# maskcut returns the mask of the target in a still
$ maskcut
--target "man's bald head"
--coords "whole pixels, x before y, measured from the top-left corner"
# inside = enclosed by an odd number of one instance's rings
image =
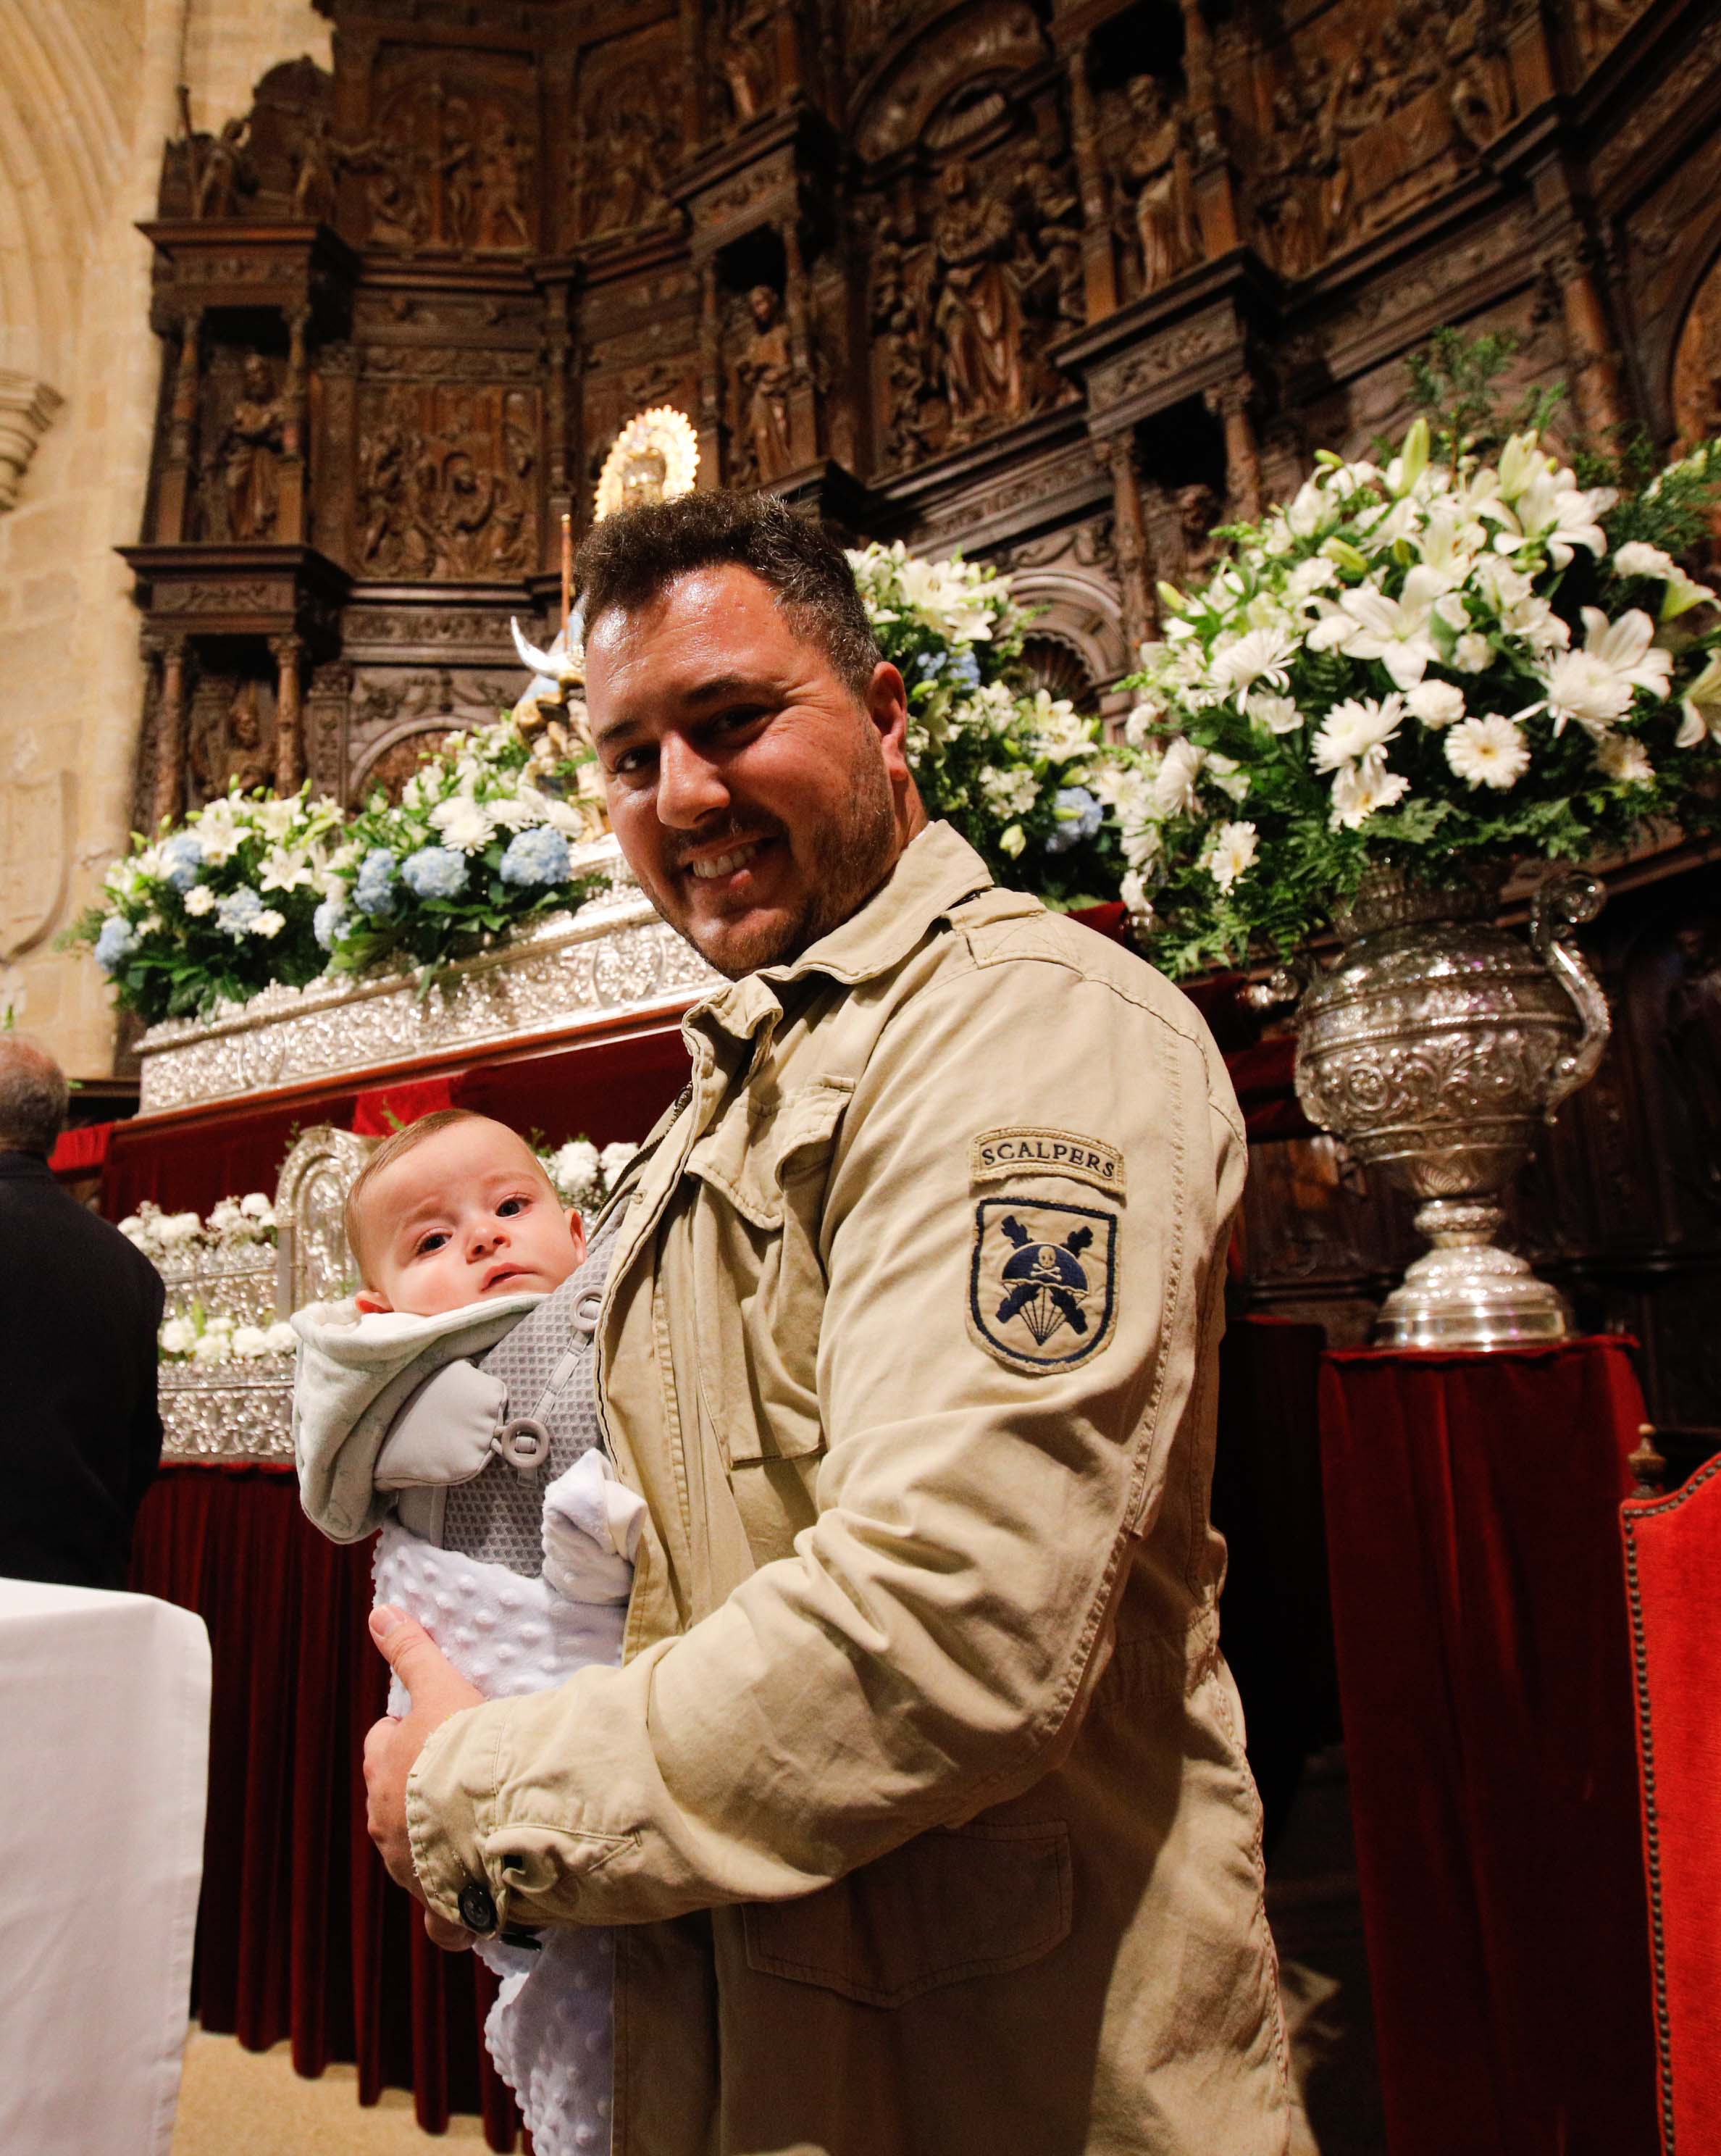
[[[69,1094],[67,1078],[54,1058],[36,1040],[18,1033],[0,1031],[0,1150],[33,1153],[45,1158],[51,1153],[65,1122]]]

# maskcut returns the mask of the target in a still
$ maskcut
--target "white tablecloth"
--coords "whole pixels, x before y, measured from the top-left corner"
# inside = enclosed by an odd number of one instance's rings
[[[205,1813],[211,1683],[207,1633],[195,1614],[149,1598],[0,1579],[0,2149],[7,2156],[168,2156],[184,2046]]]

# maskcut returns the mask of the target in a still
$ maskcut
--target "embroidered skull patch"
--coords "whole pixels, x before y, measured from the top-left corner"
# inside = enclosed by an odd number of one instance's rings
[[[970,1286],[969,1328],[991,1354],[1014,1367],[1033,1371],[1068,1368],[1095,1354],[1111,1335],[1116,1307],[1116,1214],[1108,1210],[1006,1196],[981,1200],[976,1206]]]

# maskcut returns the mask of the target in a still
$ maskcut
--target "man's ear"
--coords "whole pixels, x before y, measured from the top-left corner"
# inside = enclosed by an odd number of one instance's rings
[[[357,1308],[362,1314],[392,1314],[392,1306],[385,1296],[379,1292],[366,1287],[360,1290],[356,1298]]]
[[[566,1209],[565,1216],[574,1249],[576,1265],[582,1262],[586,1253],[587,1245],[581,1214],[577,1208],[571,1207]]]

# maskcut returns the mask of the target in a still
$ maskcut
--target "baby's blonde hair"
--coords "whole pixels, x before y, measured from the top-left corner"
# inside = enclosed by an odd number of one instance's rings
[[[348,1191],[344,1210],[344,1225],[348,1246],[366,1285],[371,1285],[361,1240],[361,1202],[367,1188],[384,1169],[430,1137],[450,1127],[465,1122],[489,1123],[515,1138],[537,1169],[547,1188],[556,1196],[547,1173],[523,1137],[497,1119],[467,1109],[452,1108],[433,1111],[391,1133],[369,1156]]]

